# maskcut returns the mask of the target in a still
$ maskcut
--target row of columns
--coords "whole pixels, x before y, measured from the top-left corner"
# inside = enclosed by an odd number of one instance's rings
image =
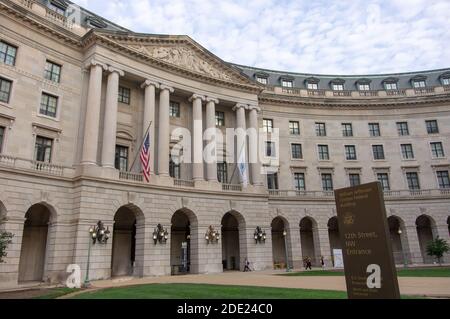
[[[101,101],[102,80],[103,70],[108,72],[106,92],[105,110],[103,130],[103,143],[101,155],[101,166],[107,168],[114,168],[117,124],[119,77],[124,75],[123,71],[93,60],[90,64],[89,86],[87,100],[87,106],[85,119],[83,152],[81,165],[97,165],[97,147],[98,143]],[[151,80],[147,80],[140,86],[145,90],[144,97],[143,127],[142,136],[144,136],[150,126],[150,153],[155,155],[155,123],[156,89],[159,89],[158,148],[157,156],[158,170],[158,176],[169,176],[170,130],[170,120],[169,116],[170,94],[174,92],[174,88]],[[193,130],[192,139],[193,179],[198,181],[205,180],[204,172],[203,153],[203,102],[206,102],[206,129],[212,129],[216,128],[215,107],[220,101],[214,97],[193,94],[189,100],[192,104],[193,110]],[[245,110],[249,110],[249,127],[258,130],[258,107],[238,103],[233,109],[236,113],[237,128],[246,131],[246,114]],[[260,166],[257,155],[257,138],[250,143],[250,155],[252,180],[254,185],[262,185],[260,174]],[[237,159],[243,159],[247,164],[247,149],[246,136],[242,134],[237,134]],[[206,181],[217,181],[217,163],[206,163]],[[216,139],[212,138],[210,143],[212,147],[216,151]],[[155,174],[155,168],[152,160],[150,166],[151,174]],[[249,179],[248,170],[245,170],[246,177],[242,178],[241,182]]]

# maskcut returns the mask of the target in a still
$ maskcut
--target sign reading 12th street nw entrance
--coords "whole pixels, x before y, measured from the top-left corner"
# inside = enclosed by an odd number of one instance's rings
[[[375,182],[352,187],[335,190],[335,196],[340,237],[343,249],[344,268],[348,295],[349,299],[400,298],[397,276],[393,256],[384,202],[379,182]]]

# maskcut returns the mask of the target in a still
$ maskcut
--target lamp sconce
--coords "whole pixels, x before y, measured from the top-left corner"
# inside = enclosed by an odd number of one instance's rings
[[[157,242],[162,243],[166,243],[166,242],[168,238],[168,233],[166,229],[165,230],[161,224],[158,224],[156,228],[154,229],[153,236],[154,243],[156,246]]]
[[[257,226],[255,231],[254,234],[255,243],[264,243],[266,239],[266,234],[264,230],[262,230],[260,226]]]
[[[208,243],[216,243],[219,241],[220,237],[220,236],[219,232],[214,229],[213,226],[210,225],[207,231],[206,230],[205,239],[207,242]]]
[[[93,245],[97,242],[100,244],[106,244],[108,239],[109,239],[110,235],[109,227],[105,228],[103,223],[102,221],[98,221],[96,226],[90,227],[89,231],[91,239],[93,240]]]

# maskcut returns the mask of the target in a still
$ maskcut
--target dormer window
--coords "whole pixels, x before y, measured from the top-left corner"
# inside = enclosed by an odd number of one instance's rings
[[[305,79],[305,83],[308,90],[318,90],[318,84],[320,80],[316,78],[313,77]]]
[[[344,85],[345,81],[341,79],[333,79],[335,80],[330,81],[331,89],[334,91],[343,91],[344,89]]]
[[[448,78],[443,78],[441,79],[442,85],[446,86],[450,85],[450,77]]]
[[[446,73],[440,75],[440,78],[439,76],[442,85],[445,86],[450,86],[450,72],[446,72]]]
[[[281,82],[282,87],[292,88],[293,86],[293,81],[291,80],[282,79]]]
[[[372,80],[368,79],[363,78],[365,79],[360,79],[356,81],[356,86],[359,91],[369,91],[370,89],[370,85],[371,81]]]
[[[268,83],[267,78],[258,76],[256,78],[257,82],[262,83],[260,84],[267,85]]]
[[[48,8],[52,10],[61,15],[65,15],[65,13],[67,6],[64,2],[60,1],[50,1],[48,4]]]
[[[264,72],[258,72],[254,74],[256,81],[264,85],[267,85],[268,83],[269,74],[268,74]]]
[[[388,90],[397,90],[398,88],[397,83],[395,82],[389,82],[385,83],[385,89]]]
[[[425,88],[426,86],[426,81],[427,77],[422,75],[418,75],[412,78],[411,79],[411,83],[413,88],[418,89]]]

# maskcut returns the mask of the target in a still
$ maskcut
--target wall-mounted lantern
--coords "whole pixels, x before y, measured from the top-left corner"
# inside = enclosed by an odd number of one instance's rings
[[[210,225],[207,231],[206,230],[205,239],[207,242],[208,243],[217,243],[219,240],[220,236],[219,232],[214,229],[213,226]]]
[[[89,230],[90,236],[93,242],[93,244],[98,243],[102,244],[106,244],[108,239],[109,239],[110,235],[109,227],[105,228],[103,223],[102,221],[98,221],[96,226],[92,226]]]
[[[168,233],[166,229],[165,230],[161,224],[158,224],[156,228],[154,229],[153,236],[154,243],[156,246],[157,242],[162,243],[166,243],[166,242],[168,238]]]
[[[262,230],[260,226],[257,226],[255,231],[254,234],[255,243],[264,243],[266,239],[266,234],[264,230]]]

